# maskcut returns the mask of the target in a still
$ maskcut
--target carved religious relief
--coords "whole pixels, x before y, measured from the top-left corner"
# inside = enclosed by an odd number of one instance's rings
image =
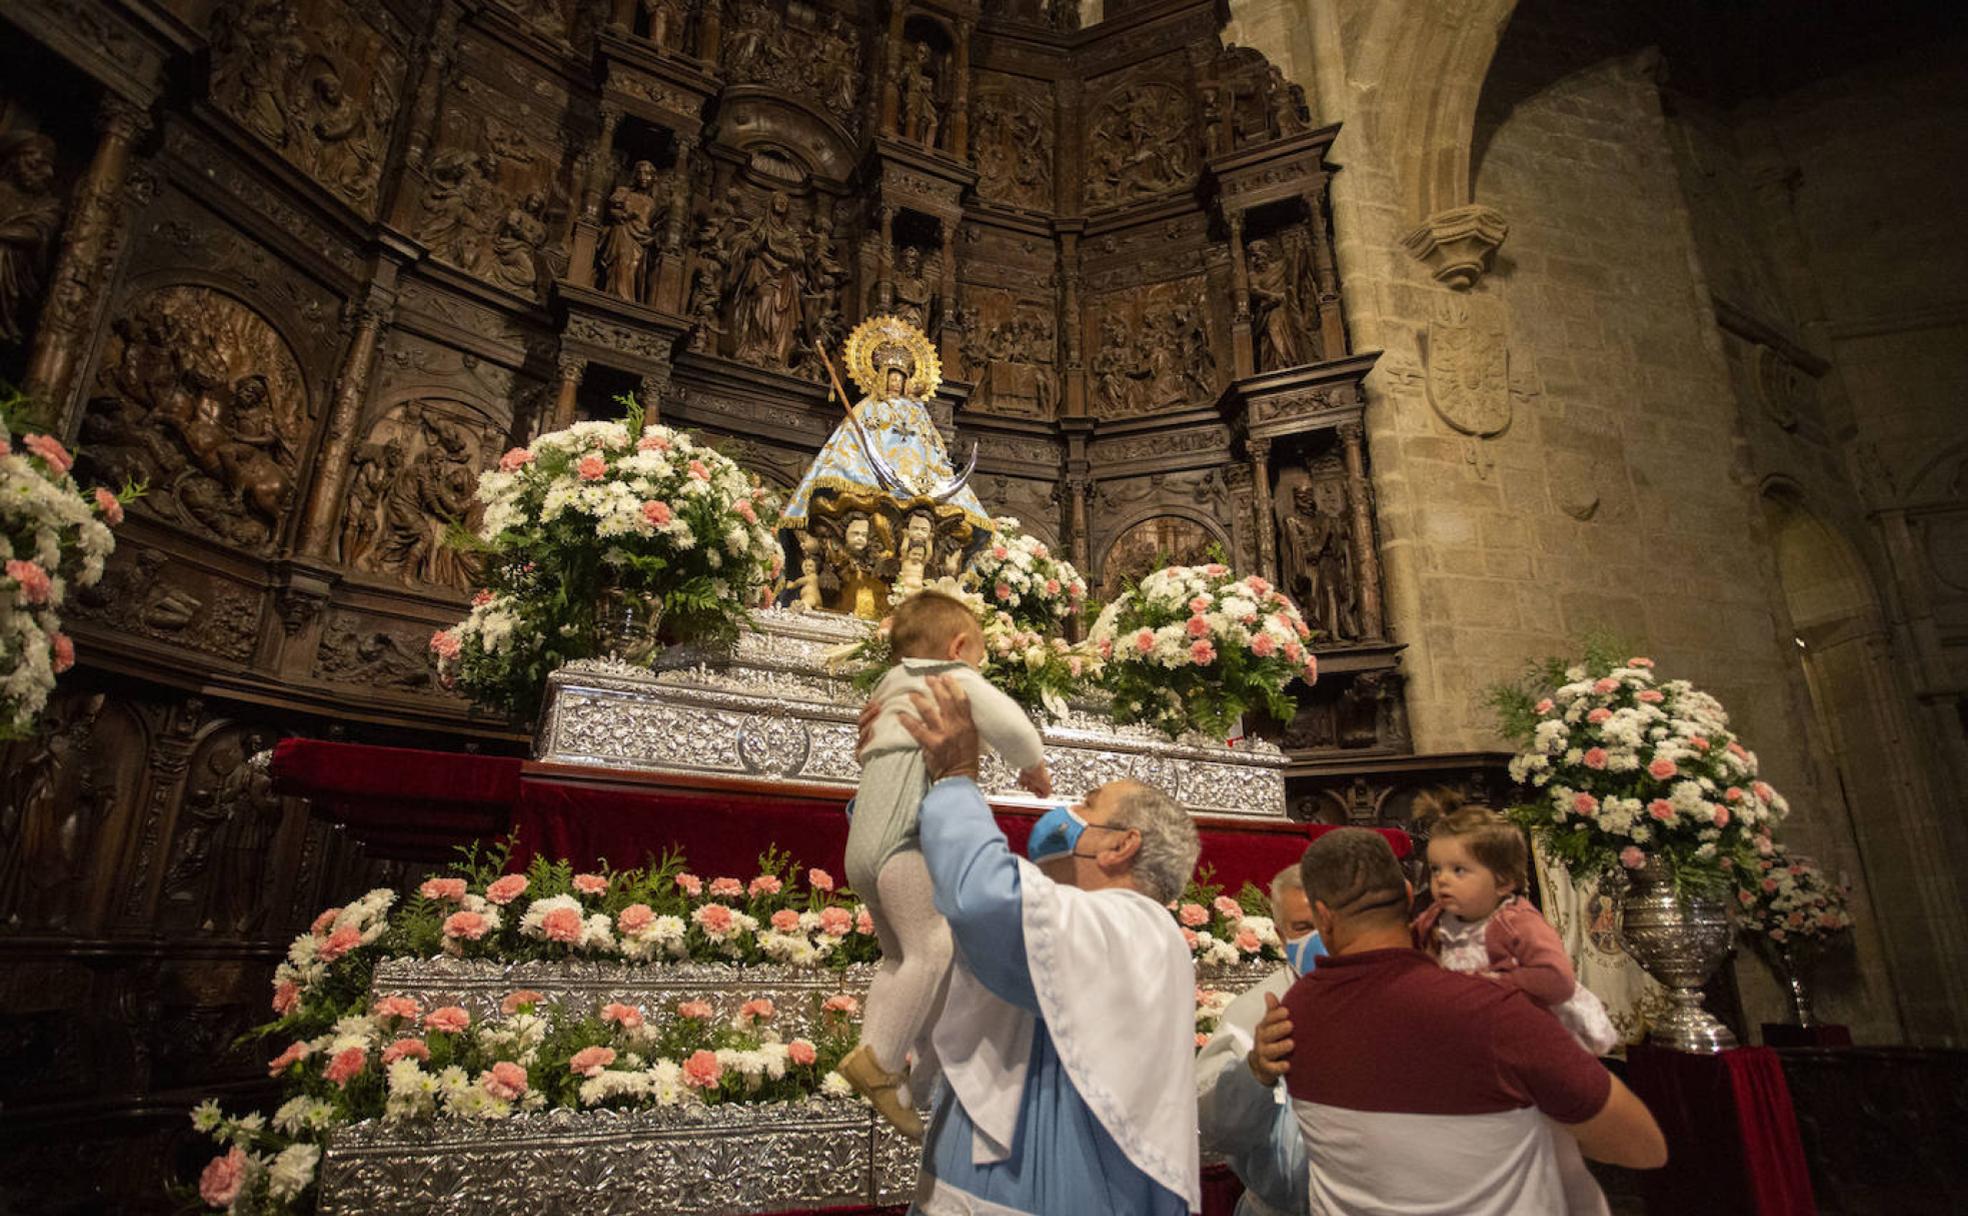
[[[338,609],[330,613],[311,674],[317,678],[342,683],[363,685],[389,692],[431,693],[438,690],[425,644],[408,630],[395,630],[378,627],[375,622]]]
[[[1057,340],[1054,317],[1050,307],[1030,301],[1019,301],[1007,291],[971,291],[970,296],[975,302],[964,318],[964,341],[960,351],[966,373],[974,385],[970,400],[972,407],[989,413],[1050,419],[1058,410],[1060,386],[1056,365]]]
[[[274,793],[267,763],[276,733],[262,728],[228,728],[206,738],[192,757],[163,880],[159,921],[167,927],[230,937],[252,937],[266,927],[271,893],[267,879],[269,855],[282,819],[281,801]]]
[[[542,283],[554,276],[565,263],[565,251],[551,242],[549,235],[565,214],[565,201],[555,190],[553,157],[511,122],[485,112],[481,106],[459,104],[488,90],[468,79],[453,86],[440,127],[441,139],[423,174],[421,213],[414,236],[438,259],[523,295],[538,298]]]
[[[579,5],[573,0],[497,0],[499,6],[512,13],[526,27],[543,38],[556,43],[568,42],[574,33],[574,23],[578,15]]]
[[[610,193],[603,209],[602,233],[597,252],[596,283],[612,295],[641,304],[651,303],[657,279],[657,264],[660,253],[656,240],[667,211],[668,190],[662,187],[653,163],[640,159],[630,166],[625,180]]]
[[[1355,641],[1362,637],[1358,608],[1359,590],[1344,470],[1335,459],[1316,464],[1309,479],[1296,482],[1279,506],[1279,574],[1281,583],[1317,634],[1318,642]]]
[[[1010,88],[980,90],[972,104],[971,124],[973,153],[979,174],[977,193],[982,198],[1034,210],[1048,210],[1053,204],[1054,135],[1048,113],[1038,100]]]
[[[110,557],[103,577],[97,585],[75,591],[64,609],[77,620],[96,623],[128,636],[142,637],[236,661],[250,660],[259,634],[263,600],[259,592],[153,549],[125,542]]]
[[[475,582],[476,570],[471,557],[444,543],[445,532],[455,523],[474,527],[481,509],[475,497],[478,475],[498,458],[503,430],[463,403],[442,399],[416,399],[392,407],[373,423],[354,456],[339,543],[341,559],[350,569],[391,576],[405,582],[467,590]]]
[[[1220,389],[1220,377],[1206,311],[1199,302],[1205,298],[1205,279],[1200,276],[1108,294],[1100,303],[1091,349],[1089,394],[1094,413],[1104,416],[1129,416],[1211,401]]]
[[[51,138],[29,129],[0,129],[0,344],[20,344],[28,337],[27,323],[43,291],[62,221],[63,203],[54,190],[56,148]]]
[[[309,429],[311,410],[298,364],[289,346],[264,318],[236,299],[208,288],[184,286],[157,289],[131,302],[111,324],[82,428],[84,473],[104,483],[144,482],[150,489],[133,508],[245,549],[268,547],[294,501],[296,465]]]
[[[789,17],[762,0],[734,0],[721,39],[725,71],[731,82],[762,85],[789,92],[818,107],[846,129],[851,137],[859,134],[865,79],[861,64],[863,41],[861,30],[839,13],[828,11],[809,17]]]
[[[1276,237],[1253,239],[1247,249],[1251,323],[1257,371],[1272,371],[1318,361],[1325,357],[1318,319],[1319,311],[1318,285],[1311,243],[1302,227],[1292,227]]]
[[[0,747],[5,776],[0,779],[0,925],[10,929],[67,929],[77,889],[88,877],[88,852],[108,801],[93,777],[95,729],[105,703],[102,694],[56,697],[40,733],[24,741]]]
[[[1126,529],[1107,548],[1100,562],[1100,598],[1107,601],[1116,598],[1135,580],[1166,564],[1193,564],[1208,561],[1210,547],[1221,540],[1197,522],[1184,516],[1153,516]]]
[[[1086,142],[1086,204],[1097,207],[1124,203],[1186,185],[1197,172],[1196,149],[1191,135],[1192,109],[1188,96],[1174,85],[1162,82],[1146,82],[1126,86],[1095,109]]]
[[[645,36],[658,50],[686,55],[692,54],[696,45],[696,32],[691,26],[696,6],[688,0],[637,0],[643,19]]]
[[[398,106],[398,86],[405,62],[390,39],[358,18],[352,8],[325,0],[234,0],[214,15],[211,36],[213,59],[211,94],[214,103],[244,128],[365,216],[374,215],[381,169]]]

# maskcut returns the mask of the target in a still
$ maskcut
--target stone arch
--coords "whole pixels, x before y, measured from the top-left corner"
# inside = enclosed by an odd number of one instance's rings
[[[1853,542],[1820,514],[1794,484],[1777,478],[1764,486],[1763,501],[1782,594],[1812,712],[1808,729],[1819,737],[1809,750],[1826,757],[1854,841],[1906,1031],[1917,1042],[1958,1038],[1968,983],[1968,936],[1958,918],[1964,895],[1950,869],[1934,870],[1931,859],[1954,851],[1922,764],[1921,745],[1878,591]],[[1919,883],[1905,880],[1909,874],[1933,875]]]
[[[1464,289],[1481,277],[1489,256],[1508,232],[1503,215],[1473,201],[1471,152],[1478,103],[1489,68],[1517,0],[1383,0],[1373,6],[1367,28],[1354,43],[1359,57],[1345,65],[1348,79],[1371,83],[1379,100],[1369,136],[1393,151],[1395,175],[1405,223],[1411,226],[1402,241],[1411,254],[1429,266],[1437,281]]]
[[[1146,573],[1148,569],[1133,569],[1144,558],[1154,557],[1166,538],[1148,536],[1144,531],[1154,525],[1188,526],[1201,536],[1196,545],[1198,553],[1174,552],[1176,558],[1200,558],[1200,547],[1210,543],[1220,544],[1226,551],[1232,549],[1233,541],[1223,521],[1205,511],[1170,505],[1157,504],[1136,511],[1119,522],[1101,552],[1095,571],[1083,573],[1100,588],[1097,599],[1110,599],[1119,593],[1118,577]],[[1125,567],[1118,571],[1113,568],[1118,560]]]

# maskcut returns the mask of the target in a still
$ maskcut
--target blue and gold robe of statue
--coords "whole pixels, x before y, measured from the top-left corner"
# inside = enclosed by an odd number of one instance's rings
[[[870,442],[896,472],[906,488],[893,494],[882,486],[853,429],[845,420],[838,425],[789,499],[780,522],[781,528],[800,529],[807,527],[815,498],[838,500],[836,508],[872,510],[881,503],[893,502],[905,510],[919,503],[930,504],[929,493],[955,476],[943,440],[924,406],[903,396],[881,401],[866,397],[853,408]],[[962,515],[971,526],[989,533],[991,519],[972,490],[967,486],[941,504],[932,504],[939,516]]]

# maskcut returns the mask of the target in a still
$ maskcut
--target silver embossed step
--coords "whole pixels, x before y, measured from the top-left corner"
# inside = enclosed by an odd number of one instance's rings
[[[634,1112],[557,1110],[493,1121],[363,1122],[340,1128],[329,1136],[320,1171],[320,1216],[360,1216],[381,1212],[415,1212],[432,1216],[517,1216],[548,1212],[609,1216],[657,1212],[684,1215],[907,1203],[913,1194],[918,1157],[913,1145],[881,1126],[859,1101],[816,1100],[803,1103],[693,1105]]]
[[[727,662],[676,667],[684,656],[669,654],[654,671],[604,659],[571,663],[550,675],[535,751],[543,762],[682,775],[701,774],[852,791],[859,774],[853,755],[861,696],[825,666],[827,653],[862,637],[867,625],[844,616],[774,610],[757,614],[755,627],[744,631]],[[1193,813],[1266,819],[1285,819],[1284,754],[1271,744],[1253,740],[1230,747],[1193,734],[1173,742],[1145,726],[1116,727],[1093,707],[1075,706],[1067,717],[1042,728],[1056,797],[1072,798],[1108,781],[1134,777],[1177,796]],[[987,756],[980,782],[994,802],[1046,805],[1016,787],[1014,773]]]

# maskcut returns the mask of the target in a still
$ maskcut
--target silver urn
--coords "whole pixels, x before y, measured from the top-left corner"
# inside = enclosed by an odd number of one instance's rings
[[[1643,867],[1628,874],[1628,886],[1619,910],[1618,941],[1649,975],[1666,987],[1670,1006],[1651,1022],[1649,1038],[1664,1047],[1693,1053],[1712,1054],[1738,1046],[1734,1033],[1704,1008],[1702,988],[1733,950],[1734,932],[1729,903],[1684,889],[1678,892],[1667,869],[1654,858]]]

